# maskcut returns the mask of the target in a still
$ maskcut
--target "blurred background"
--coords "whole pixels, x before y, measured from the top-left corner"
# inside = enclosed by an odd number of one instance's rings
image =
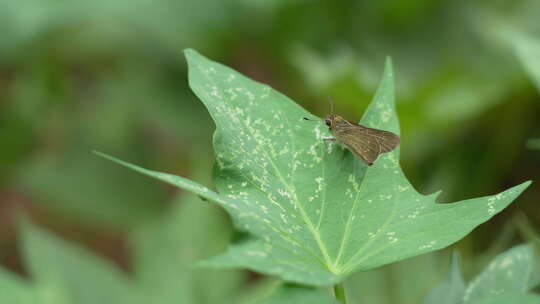
[[[337,112],[352,120],[359,120],[379,81],[386,55],[394,59],[398,109],[402,131],[401,162],[405,172],[418,191],[425,194],[442,189],[441,201],[453,201],[496,193],[526,180],[540,181],[540,144],[532,139],[540,137],[540,96],[518,46],[527,39],[540,39],[540,2],[535,0],[499,1],[390,0],[376,1],[326,0],[135,0],[128,1],[0,0],[0,263],[6,271],[25,278],[32,277],[25,262],[19,224],[22,213],[44,230],[107,261],[129,277],[145,273],[137,266],[142,254],[145,266],[162,259],[181,265],[223,251],[231,235],[231,227],[225,212],[165,185],[96,157],[90,151],[99,150],[145,167],[185,176],[211,186],[213,121],[188,87],[183,48],[192,48],[284,93],[313,113],[323,117],[329,110],[327,95],[333,98]],[[416,303],[446,272],[450,250],[443,250],[355,276],[348,284],[355,299],[371,296],[371,303]],[[465,276],[475,275],[489,257],[525,240],[523,225],[540,230],[540,187],[535,183],[511,206],[452,247],[462,251]],[[237,270],[221,281],[210,282],[203,276],[198,283],[187,274],[183,285],[193,298],[181,303],[215,303],[212,299],[235,301],[257,291],[263,277]],[[185,265],[172,271],[146,275],[147,280],[162,280],[173,284],[180,273],[191,273]],[[411,269],[426,274],[410,279]],[[191,232],[206,229],[195,236]]]

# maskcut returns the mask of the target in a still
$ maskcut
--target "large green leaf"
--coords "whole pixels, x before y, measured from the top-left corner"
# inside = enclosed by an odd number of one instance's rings
[[[456,255],[454,256],[450,272],[449,277],[446,281],[435,288],[429,293],[424,302],[425,304],[440,303],[462,304],[515,303],[540,303],[540,296],[535,294],[527,293],[533,287],[534,255],[532,246],[528,245],[519,245],[499,255],[474,279],[467,285],[464,284],[459,267],[459,261]]]
[[[302,117],[314,117],[288,98],[269,87],[251,80],[231,69],[209,60],[192,50],[186,50],[190,86],[208,109],[218,128],[213,139],[217,163],[215,182],[219,193],[184,178],[148,170],[116,160],[123,165],[190,191],[222,205],[231,215],[237,226],[251,233],[254,237],[247,241],[231,246],[228,252],[206,262],[210,265],[237,267],[248,267],[254,270],[279,276],[286,280],[316,285],[328,285],[341,281],[352,272],[368,269],[445,247],[458,240],[508,205],[528,186],[527,182],[496,195],[447,204],[435,204],[436,194],[425,196],[416,192],[405,177],[399,165],[399,150],[383,155],[370,169],[339,145],[325,144],[322,138],[330,135],[322,123],[305,122]],[[364,125],[400,133],[394,102],[394,88],[392,66],[389,60],[382,81],[373,101],[361,121]]]

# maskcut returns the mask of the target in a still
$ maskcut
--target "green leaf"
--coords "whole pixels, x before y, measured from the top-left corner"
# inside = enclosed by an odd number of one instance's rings
[[[21,225],[24,260],[32,278],[39,287],[40,297],[46,299],[45,303],[67,304],[71,303],[86,304],[95,303],[128,304],[137,303],[136,298],[129,286],[129,282],[126,276],[118,271],[114,266],[80,248],[58,238],[36,227],[27,220],[23,220]]]
[[[532,273],[529,286],[532,288],[537,287],[540,283],[540,236],[533,226],[529,221],[524,213],[515,218],[514,224],[518,227],[518,229],[522,238],[532,245],[534,253],[535,258],[535,262],[534,264],[535,268]]]
[[[458,304],[462,303],[463,295],[465,291],[465,283],[463,280],[459,266],[460,266],[460,258],[458,253],[454,251],[452,258],[452,262],[450,268],[449,275],[446,281],[434,288],[427,296],[424,302],[426,304]]]
[[[367,303],[390,304],[396,303],[405,304],[418,304],[437,280],[441,277],[441,268],[445,265],[440,262],[439,253],[429,253],[370,270],[357,273],[353,275],[345,281],[348,298],[351,303]],[[422,275],[410,275],[421,271]]]
[[[340,303],[331,296],[330,291],[319,288],[318,289],[301,286],[285,284],[278,287],[276,291],[268,298],[259,303],[262,304],[310,304],[314,303],[321,304],[338,304]]]
[[[222,211],[215,206],[201,202],[198,197],[191,195],[183,195],[175,200],[166,213],[142,224],[131,235],[134,252],[134,266],[140,289],[144,291],[144,295],[146,303],[198,303],[202,304],[223,303],[232,303],[234,294],[244,281],[244,276],[239,271],[225,270],[203,269],[192,267],[192,263],[222,250],[226,247],[230,236],[228,232],[231,228]]]
[[[485,270],[474,279],[466,286],[464,284],[460,274],[458,256],[454,254],[449,277],[445,282],[438,286],[429,293],[425,299],[424,304],[441,303],[463,304],[514,303],[540,303],[540,296],[527,293],[533,286],[534,254],[532,246],[528,245],[519,245],[495,257]]]
[[[540,150],[540,139],[529,139],[527,142],[527,146],[529,149]]]
[[[465,303],[472,303],[497,294],[502,294],[512,292],[524,292],[529,290],[534,266],[534,254],[531,245],[521,245],[513,248],[496,257],[481,274],[476,277],[468,286],[463,297]]]
[[[489,297],[473,303],[474,304],[507,304],[511,303],[528,304],[540,304],[540,296],[535,294],[527,293],[521,293],[516,292],[510,293]]]
[[[518,56],[521,61],[524,68],[528,73],[538,90],[540,90],[540,40],[529,37],[525,35],[512,35],[511,41],[514,45]]]
[[[9,303],[40,303],[51,304],[92,303],[202,303],[233,303],[241,286],[244,282],[244,276],[238,271],[199,269],[191,267],[193,262],[221,250],[227,245],[228,236],[224,231],[231,228],[221,210],[212,205],[201,203],[199,198],[193,196],[189,199],[183,198],[171,205],[169,210],[161,216],[141,223],[131,236],[134,250],[134,276],[138,279],[134,282],[105,260],[92,255],[88,251],[56,237],[35,226],[25,219],[21,223],[23,254],[34,284],[28,284],[0,268],[0,293],[3,299],[10,299]]]
[[[210,260],[205,264],[226,267],[247,267],[260,272],[279,276],[286,280],[315,285],[336,284],[355,271],[366,270],[445,247],[461,238],[507,206],[528,186],[527,182],[496,195],[447,204],[435,204],[436,195],[425,196],[416,192],[405,177],[399,165],[399,149],[380,157],[374,165],[368,168],[348,151],[337,145],[325,144],[322,138],[330,135],[322,123],[305,122],[302,117],[314,117],[288,98],[267,86],[251,80],[231,69],[209,60],[192,50],[186,50],[190,86],[209,111],[217,127],[213,141],[217,163],[215,183],[219,193],[181,177],[144,169],[109,157],[121,164],[219,203],[230,213],[236,226],[251,233],[254,237],[247,241],[231,246],[226,253]],[[399,133],[399,124],[395,111],[392,63],[388,60],[383,78],[375,96],[361,122],[365,125]]]
[[[27,304],[44,303],[38,300],[37,294],[30,284],[29,284],[8,271],[0,267],[0,293],[3,303],[18,304]]]

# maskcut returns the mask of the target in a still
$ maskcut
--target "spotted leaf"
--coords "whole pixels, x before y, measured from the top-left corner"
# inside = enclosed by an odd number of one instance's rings
[[[235,267],[245,267],[291,281],[314,285],[330,285],[339,282],[355,271],[365,270],[445,247],[463,237],[475,227],[506,207],[528,186],[527,182],[496,195],[447,204],[435,203],[436,195],[423,196],[415,191],[405,177],[399,165],[399,149],[383,155],[369,168],[341,146],[322,141],[330,135],[323,123],[304,122],[303,117],[316,118],[287,97],[268,86],[251,80],[231,69],[208,59],[192,50],[186,50],[190,86],[207,108],[217,127],[213,140],[216,158],[215,183],[218,191],[214,192],[186,179],[129,165],[139,171],[200,195],[221,205],[230,213],[236,226],[250,233],[252,237],[241,243],[233,244],[226,253],[206,261],[207,265]],[[361,121],[363,125],[399,133],[399,123],[395,112],[392,64],[388,60],[380,87]]]

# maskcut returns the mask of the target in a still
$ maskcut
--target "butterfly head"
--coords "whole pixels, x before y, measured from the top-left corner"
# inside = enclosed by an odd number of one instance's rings
[[[328,114],[323,120],[325,124],[329,127],[329,130],[333,130],[335,127],[337,125],[346,120],[341,117],[341,116],[334,114]],[[309,119],[309,118],[304,117],[304,120],[313,121],[321,121],[319,120]]]
[[[334,114],[329,114],[325,117],[324,121],[325,123],[329,128],[331,131],[335,125],[344,120],[341,116]]]

